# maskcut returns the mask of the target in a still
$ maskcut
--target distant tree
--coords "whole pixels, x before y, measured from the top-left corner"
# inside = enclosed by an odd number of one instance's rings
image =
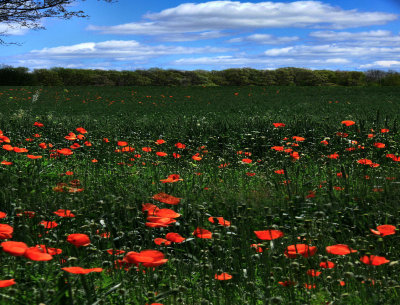
[[[33,29],[44,29],[40,21],[44,18],[51,18],[69,19],[73,17],[87,17],[84,12],[80,10],[78,11],[70,10],[70,5],[78,1],[86,1],[84,0],[0,0],[0,24],[5,24],[12,28],[13,27],[23,27]],[[113,2],[116,0],[98,0],[97,1]],[[7,44],[4,40],[0,38],[0,44]],[[0,37],[6,35],[6,32],[0,33]]]

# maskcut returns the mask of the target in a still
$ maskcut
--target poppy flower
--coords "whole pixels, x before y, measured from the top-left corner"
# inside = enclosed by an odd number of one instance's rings
[[[222,217],[209,217],[208,220],[209,221],[212,223],[215,223],[217,221],[220,225],[225,226],[227,227],[231,225],[231,222],[226,220]]]
[[[61,269],[69,273],[76,274],[87,274],[93,272],[101,272],[104,270],[101,268],[91,268],[87,269],[80,267],[63,267]]]
[[[71,155],[74,153],[70,150],[72,149],[65,148],[64,148],[57,150],[58,155],[59,154],[65,155],[69,156],[67,155]]]
[[[11,286],[16,284],[15,280],[14,279],[11,279],[7,280],[0,280],[0,288],[3,288]]]
[[[154,142],[158,145],[160,145],[166,143],[166,141],[162,139],[159,139]]]
[[[247,163],[248,164],[252,162],[252,160],[248,158],[245,158],[241,160],[243,163]]]
[[[3,160],[3,162],[2,160],[0,164],[5,165],[12,165],[13,163],[9,161]]]
[[[247,176],[252,177],[256,175],[256,173],[251,172],[247,172],[246,174]]]
[[[170,225],[171,224],[176,222],[176,220],[168,217],[149,216],[147,218],[148,223],[147,221],[145,224],[147,227],[166,227]]]
[[[377,234],[375,235],[379,235],[382,237],[389,235],[394,235],[395,233],[396,227],[392,225],[381,225],[377,227],[377,230],[370,229],[372,233]]]
[[[53,213],[61,217],[65,217],[70,218],[76,217],[75,216],[70,210],[60,209],[54,212]]]
[[[173,175],[169,175],[167,179],[161,179],[160,181],[163,183],[173,183],[179,181],[183,181],[183,179],[180,179],[180,175],[178,174],[171,174]]]
[[[73,141],[77,139],[76,134],[72,132],[71,132],[66,136],[64,137],[66,140]]]
[[[284,234],[282,231],[276,230],[266,230],[262,231],[254,231],[254,232],[259,239],[264,240],[273,240],[284,236]]]
[[[186,147],[186,145],[182,143],[179,142],[175,144],[175,148],[176,147],[179,149],[185,149]]]
[[[357,252],[358,251],[351,248],[347,245],[343,244],[335,244],[337,245],[327,246],[326,248],[326,252],[330,254],[337,255],[345,255]]]
[[[263,251],[262,244],[251,244],[250,247],[255,249],[257,253],[262,253]]]
[[[192,158],[193,160],[198,161],[202,160],[202,156],[201,158],[199,153],[196,153],[196,154],[192,156]]]
[[[34,217],[36,213],[33,211],[24,211],[20,213],[18,213],[15,215],[19,217],[24,216],[22,215],[29,217],[27,218],[32,218]]]
[[[281,169],[273,171],[277,174],[284,174],[285,173],[283,169]]]
[[[111,255],[119,255],[125,253],[125,251],[124,250],[110,249],[109,249],[105,251],[107,252],[107,253]]]
[[[378,148],[385,148],[386,145],[383,143],[376,142],[375,144],[374,142],[374,146]]]
[[[283,123],[273,123],[274,127],[278,128],[287,126]]]
[[[306,139],[304,137],[294,136],[291,138],[296,141],[303,141]]]
[[[10,144],[6,144],[2,146],[3,149],[9,151],[13,151],[13,146],[9,145]]]
[[[7,214],[3,212],[0,212],[0,219],[5,218],[6,218]]]
[[[10,143],[11,142],[9,138],[6,136],[0,134],[0,143],[6,142],[4,143]]]
[[[150,152],[153,150],[149,147],[144,147],[143,146],[142,151],[146,152]]]
[[[88,235],[84,234],[76,233],[75,234],[71,234],[67,237],[67,241],[77,247],[84,246],[88,246],[91,242]]]
[[[140,252],[128,252],[124,258],[124,261],[133,264],[137,265],[141,264],[145,267],[156,267],[166,263],[169,260],[164,258],[164,254],[162,252],[155,250],[144,250]]]
[[[160,192],[152,197],[153,199],[163,203],[174,205],[176,205],[179,203],[180,203],[181,198],[178,198],[171,195],[165,194],[167,193]]]
[[[43,157],[40,155],[29,155],[28,153],[27,158],[32,159],[40,159]]]
[[[355,122],[351,120],[347,120],[343,121],[340,123],[346,126],[351,126],[355,124]]]
[[[143,213],[147,211],[147,212],[152,214],[155,211],[159,209],[156,205],[149,203],[145,203],[143,204],[142,205],[142,211]]]
[[[219,274],[215,274],[214,278],[217,280],[228,280],[232,279],[232,275],[231,275],[227,273],[220,273],[222,274],[217,275]]]
[[[8,239],[12,238],[13,231],[13,227],[9,226],[11,225],[4,224],[0,224],[0,240],[3,239]]]
[[[28,248],[28,247],[25,243],[21,242],[13,241],[5,241],[7,242],[2,242],[1,244],[3,251],[13,256],[22,256]]]
[[[30,151],[29,150],[25,148],[13,147],[14,152],[18,153],[22,153]]]
[[[297,282],[291,281],[285,280],[287,281],[280,281],[277,283],[284,287],[293,286],[297,284]]]
[[[206,239],[212,239],[212,232],[209,231],[205,229],[198,227],[192,234],[197,237],[199,238]]]
[[[160,238],[155,238],[154,241],[155,244],[160,245],[164,245],[166,246],[171,245],[171,241],[166,240],[168,239]]]
[[[42,252],[47,253],[53,256],[54,255],[58,255],[62,253],[62,249],[56,248],[50,248],[42,244],[38,245],[36,245],[36,249],[37,248],[42,251]]]
[[[315,254],[317,250],[317,247],[304,244],[294,244],[296,245],[291,245],[287,247],[284,253],[285,255],[286,256],[290,258],[295,258],[299,255],[300,255],[306,258]]]
[[[324,140],[323,140],[319,143],[326,145],[330,144],[329,143],[328,141]]]
[[[186,238],[184,238],[178,233],[171,232],[166,234],[166,238],[167,240],[172,242],[179,243],[183,242]]]
[[[163,152],[156,152],[156,156],[157,155],[161,157],[163,157],[167,156],[167,153]]]
[[[317,277],[321,274],[323,273],[314,269],[310,269],[308,270],[307,271],[307,275],[314,277]]]
[[[333,154],[328,155],[325,157],[332,159],[337,159],[339,156],[339,154],[335,153]]]
[[[75,143],[69,147],[72,149],[76,149],[81,147],[81,145],[77,143]]]
[[[180,158],[181,156],[181,155],[177,153],[173,153],[173,157],[176,158]]]
[[[52,255],[51,255],[47,253],[42,249],[37,247],[31,247],[25,250],[24,256],[29,259],[35,261],[48,261],[53,259]]]
[[[316,288],[316,284],[310,284],[304,283],[304,285],[303,286],[307,289],[315,289]]]
[[[381,129],[381,133],[388,133],[389,131],[389,129],[383,128],[385,129]]]
[[[357,163],[365,165],[369,165],[373,164],[372,160],[367,159],[363,158],[365,159],[359,159],[357,162]]]
[[[39,127],[44,127],[44,124],[39,122],[34,122],[34,124],[32,125]]]
[[[57,227],[59,225],[54,221],[46,221],[44,220],[39,223],[44,226],[47,229],[49,229]]]
[[[282,146],[275,146],[271,147],[272,150],[279,151],[283,151],[284,149],[284,147]]]
[[[151,212],[148,212],[150,216],[151,215],[160,217],[173,218],[177,218],[181,216],[181,214],[177,213],[174,211],[170,209],[156,209],[158,210],[154,210],[151,214]]]
[[[327,262],[322,262],[318,265],[322,268],[329,269],[331,269],[335,267],[335,263],[334,263],[330,261],[325,261]]]
[[[384,257],[372,255],[368,256],[364,256],[360,258],[360,261],[364,263],[365,264],[372,265],[376,266],[388,263],[391,260],[388,260]]]

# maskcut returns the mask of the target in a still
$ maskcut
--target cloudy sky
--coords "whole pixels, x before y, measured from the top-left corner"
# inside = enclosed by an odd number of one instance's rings
[[[149,0],[144,1],[122,0],[112,4],[100,1],[89,0],[77,2],[71,9],[85,11],[91,18],[77,18],[69,20],[47,19],[41,22],[47,29],[37,31],[8,26],[0,23],[0,31],[8,35],[0,37],[6,41],[20,44],[0,45],[0,65],[24,66],[32,69],[58,67],[124,70],[145,69],[155,67],[167,69],[193,70],[197,69],[214,70],[247,67],[262,69],[275,69],[281,67],[298,67],[314,69],[357,70],[379,69],[400,71],[400,0],[385,0],[259,1],[203,1]]]

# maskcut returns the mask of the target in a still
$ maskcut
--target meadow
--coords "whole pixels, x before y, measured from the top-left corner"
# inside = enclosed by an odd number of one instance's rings
[[[191,304],[206,305],[228,304],[400,304],[399,226],[400,182],[400,87],[0,87],[0,286],[0,304]]]

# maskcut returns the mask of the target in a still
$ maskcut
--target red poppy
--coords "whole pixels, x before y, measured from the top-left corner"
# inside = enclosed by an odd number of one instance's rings
[[[160,181],[163,183],[173,183],[179,181],[183,181],[183,179],[180,179],[180,175],[178,174],[172,174],[170,175],[169,175],[167,179],[161,179]]]
[[[335,267],[335,263],[334,263],[330,261],[325,261],[327,262],[322,262],[318,265],[322,268],[329,269],[331,269]]]
[[[160,245],[164,245],[166,246],[171,245],[172,242],[167,240],[168,239],[160,238],[155,238],[154,241],[155,244]]]
[[[67,155],[71,155],[74,153],[71,151],[72,150],[67,148],[63,148],[58,150],[57,151],[58,154]]]
[[[160,192],[152,197],[153,199],[163,203],[174,205],[176,205],[179,203],[180,203],[181,198],[178,198],[171,195],[165,194],[167,193]]]
[[[49,254],[44,251],[43,250],[43,249],[36,247],[31,247],[25,250],[24,256],[29,259],[35,261],[48,261],[53,259],[52,255]]]
[[[16,256],[22,256],[28,248],[28,247],[25,243],[21,242],[13,241],[5,241],[7,242],[2,242],[1,244],[3,251],[11,255]]]
[[[338,255],[345,255],[357,252],[358,251],[351,248],[347,245],[343,244],[335,244],[337,245],[327,246],[326,248],[326,252],[331,254]]]
[[[14,147],[13,149],[15,151],[13,152],[20,153],[28,152],[29,150],[25,148]]]
[[[286,256],[290,258],[295,258],[299,255],[300,255],[306,258],[315,254],[317,250],[317,247],[304,244],[294,244],[296,245],[292,245],[288,246],[284,253],[285,255]]]
[[[376,266],[388,263],[391,260],[388,260],[384,257],[372,255],[368,256],[364,256],[360,258],[360,261],[364,263],[365,264],[372,265]]]
[[[199,153],[196,153],[196,154],[192,156],[192,158],[193,160],[198,161],[202,160],[202,156],[201,158]]]
[[[76,134],[72,132],[71,132],[66,136],[64,137],[66,140],[73,141],[77,139]]]
[[[155,213],[153,212],[159,209],[156,205],[149,203],[145,203],[143,204],[142,205],[142,212],[148,211],[147,212],[150,214]]]
[[[3,212],[0,212],[0,219],[5,218],[6,218],[7,214]]]
[[[192,234],[199,238],[206,239],[212,239],[212,232],[209,231],[205,229],[198,227]]]
[[[53,255],[57,255],[62,253],[62,249],[56,248],[50,248],[42,244],[40,245],[36,245],[36,249],[37,248],[42,251],[42,252],[47,253],[53,256]]]
[[[172,242],[179,243],[183,242],[186,238],[183,238],[179,233],[175,233],[171,232],[166,234],[166,238],[167,240]]]
[[[326,145],[330,144],[327,142],[329,141],[324,140],[323,140],[319,143]]]
[[[381,129],[381,133],[388,133],[389,131],[389,129],[383,128],[385,129]]]
[[[247,163],[248,164],[252,162],[252,160],[248,158],[245,158],[241,160],[243,163]]]
[[[57,227],[59,225],[54,221],[46,221],[44,220],[39,223],[44,226],[47,229],[49,229]]]
[[[323,273],[314,269],[310,269],[308,270],[307,271],[307,275],[314,277],[317,277],[321,274]]]
[[[111,255],[119,255],[125,253],[125,251],[123,250],[112,249],[108,249],[106,252]]]
[[[273,171],[277,174],[284,174],[285,173],[283,169],[281,169]]]
[[[179,142],[175,144],[175,148],[176,147],[179,149],[185,149],[186,147],[186,145],[182,143]]]
[[[228,280],[232,279],[232,275],[231,275],[227,273],[220,273],[222,274],[217,275],[219,274],[215,274],[214,278],[217,280]]]
[[[7,280],[0,280],[0,288],[3,288],[11,286],[16,284],[15,280],[14,279],[11,279]]]
[[[81,147],[81,145],[77,143],[75,143],[69,147],[72,149],[76,149]]]
[[[3,160],[3,162],[2,160],[0,164],[5,165],[12,165],[13,163],[9,161]]]
[[[3,149],[9,151],[13,151],[13,146],[9,145],[10,144],[6,144],[2,146]]]
[[[85,139],[85,136],[81,134],[79,134],[75,137],[77,137],[77,139],[81,140]]]
[[[284,235],[285,234],[281,231],[277,230],[265,230],[263,231],[254,231],[254,232],[259,239],[264,240],[272,240],[283,237]]]
[[[39,127],[44,127],[44,124],[43,124],[39,122],[36,122],[32,125]]]
[[[262,244],[251,244],[250,246],[251,248],[255,248],[256,252],[261,253],[263,252]]]
[[[166,227],[170,225],[171,224],[176,222],[176,220],[168,217],[149,216],[147,218],[148,223],[147,221],[145,224],[147,227]]]
[[[347,120],[343,121],[340,123],[346,126],[351,126],[355,124],[355,122],[350,120]]]
[[[124,261],[133,264],[137,265],[141,264],[145,267],[156,267],[166,263],[169,260],[164,258],[164,254],[162,252],[155,250],[144,250],[140,252],[128,252],[124,258]]]
[[[256,175],[256,173],[251,172],[247,172],[246,174],[247,176],[252,177]]]
[[[280,127],[284,127],[287,126],[283,123],[273,123],[274,127],[278,128]]]
[[[67,237],[67,241],[77,247],[84,246],[88,246],[91,242],[88,235],[84,234],[76,233],[75,234],[71,234]]]
[[[287,281],[279,281],[278,284],[280,284],[280,285],[285,287],[292,286],[296,285],[297,283],[298,282],[291,281],[285,280]]]
[[[142,151],[146,152],[150,152],[153,150],[149,147],[144,147],[143,146]]]
[[[0,240],[3,239],[8,239],[12,238],[13,231],[13,227],[10,226],[6,224],[0,224]]]
[[[161,157],[163,157],[167,156],[167,153],[163,152],[156,152],[156,156],[157,155]]]
[[[19,217],[23,216],[23,215],[28,217],[29,218],[33,218],[35,216],[35,212],[33,211],[23,211],[22,213],[18,213],[15,215]]]
[[[76,217],[75,216],[70,210],[60,209],[54,212],[53,213],[61,217],[65,217],[70,218]]]
[[[304,283],[304,285],[303,286],[307,289],[315,289],[316,288],[316,284],[310,284]]]
[[[87,132],[83,127],[79,127],[75,129],[77,130],[76,131],[83,134],[87,133]]]
[[[328,155],[325,157],[332,159],[337,159],[339,156],[339,154],[335,153],[333,154]]]
[[[166,143],[166,141],[162,139],[159,139],[154,142],[158,145],[160,145]]]
[[[148,211],[149,215],[158,216],[158,217],[173,218],[177,218],[181,216],[181,214],[177,213],[174,211],[170,209],[157,209],[152,212]]]
[[[104,270],[101,268],[91,268],[87,269],[80,267],[64,267],[60,269],[73,274],[87,274],[93,272],[101,272]]]
[[[275,146],[271,147],[272,150],[281,151],[285,150],[284,149],[284,147],[282,146]]]
[[[396,227],[392,225],[381,225],[377,227],[377,230],[370,229],[372,233],[377,234],[375,235],[379,235],[382,237],[389,235],[394,235],[395,233]]]
[[[294,136],[291,138],[296,141],[303,141],[306,139],[304,137]]]
[[[365,159],[359,159],[357,162],[357,163],[366,165],[370,165],[373,164],[372,160],[367,159],[363,158]]]
[[[173,152],[173,157],[175,158],[179,158],[182,156],[180,154],[174,153]]]
[[[222,217],[209,217],[208,220],[209,221],[214,224],[216,219],[220,225],[225,226],[227,227],[231,225],[231,222],[226,220]]]

